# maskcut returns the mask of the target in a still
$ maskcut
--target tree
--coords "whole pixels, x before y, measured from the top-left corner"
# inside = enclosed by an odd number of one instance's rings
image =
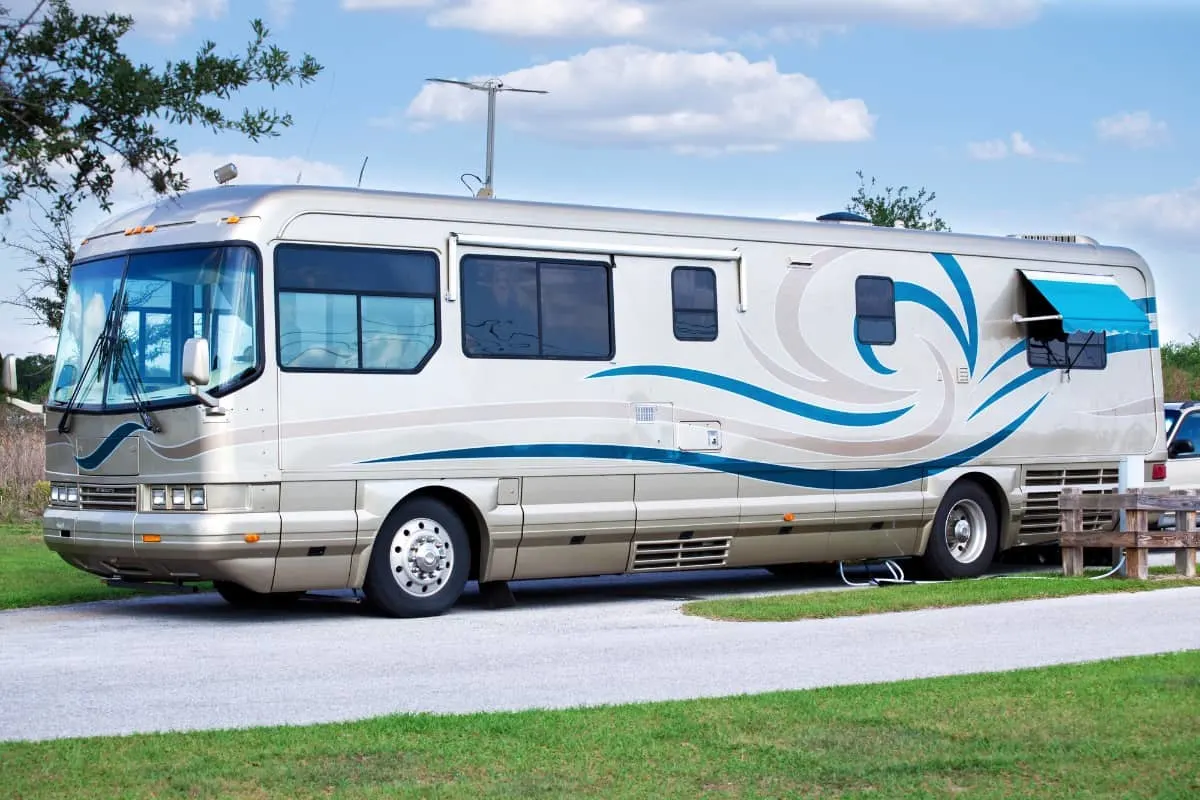
[[[875,226],[894,227],[898,221],[908,228],[941,231],[950,231],[949,226],[933,211],[927,211],[925,207],[936,199],[936,194],[923,187],[914,194],[910,194],[909,186],[905,185],[895,189],[889,185],[881,195],[875,188],[876,180],[873,176],[870,181],[870,188],[873,193],[869,195],[863,172],[856,172],[861,184],[846,210],[866,216]]]
[[[178,125],[199,125],[215,132],[236,131],[256,141],[292,125],[292,116],[265,109],[244,109],[240,116],[228,116],[216,104],[230,99],[235,91],[256,83],[272,87],[313,81],[322,68],[308,53],[295,65],[288,53],[267,42],[270,33],[259,19],[252,20],[253,38],[242,56],[216,56],[214,43],[207,41],[190,61],[168,62],[162,69],[133,62],[120,51],[121,39],[135,23],[130,16],[76,14],[66,0],[38,0],[28,16],[11,18],[7,7],[0,5],[0,153],[3,159],[0,217],[19,200],[37,190],[53,197],[56,210],[68,214],[88,195],[108,212],[115,167],[125,166],[145,177],[157,195],[184,191],[189,183],[178,167],[177,143],[154,127],[156,120]]]
[[[75,253],[75,238],[70,212],[53,205],[49,207],[36,197],[32,200],[40,213],[30,213],[30,227],[34,233],[25,233],[22,238],[14,241],[6,235],[0,238],[0,242],[22,253],[32,259],[32,264],[22,268],[22,272],[33,274],[32,283],[21,290],[20,294],[4,303],[26,309],[34,314],[36,323],[45,325],[57,332],[61,328],[71,266]]]
[[[37,354],[17,359],[18,387],[17,398],[28,402],[37,403],[43,403],[49,392],[49,388],[54,366],[54,358],[50,356]]]

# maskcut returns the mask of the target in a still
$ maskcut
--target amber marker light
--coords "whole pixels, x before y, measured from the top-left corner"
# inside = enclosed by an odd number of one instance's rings
[[[256,543],[260,540],[260,536],[257,534],[246,534],[244,537],[245,542],[251,544]]]
[[[143,543],[160,543],[162,539],[161,535],[157,534],[143,534],[141,538]]]
[[[794,514],[790,513],[786,513],[783,517],[784,522],[791,522],[795,520]]]

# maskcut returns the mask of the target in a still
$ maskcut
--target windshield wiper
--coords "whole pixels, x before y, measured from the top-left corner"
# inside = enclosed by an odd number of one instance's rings
[[[104,372],[113,347],[113,330],[118,329],[124,306],[121,292],[117,291],[112,298],[103,327],[80,372],[80,377],[70,397],[63,408],[63,412],[57,427],[59,433],[68,433],[70,429],[70,418],[86,385],[89,389]],[[91,372],[92,363],[96,363],[95,372]]]
[[[119,335],[119,343],[115,361],[113,365],[114,379],[122,375],[129,388],[131,399],[145,426],[150,432],[159,433],[163,431],[148,409],[148,404],[142,396],[144,385],[135,361],[129,339],[123,335]]]

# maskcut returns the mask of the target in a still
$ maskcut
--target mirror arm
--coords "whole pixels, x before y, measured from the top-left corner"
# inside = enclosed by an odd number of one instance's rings
[[[197,397],[207,408],[207,413],[211,415],[225,415],[226,409],[220,405],[220,400],[201,390],[195,384],[189,384],[189,391],[191,395]]]

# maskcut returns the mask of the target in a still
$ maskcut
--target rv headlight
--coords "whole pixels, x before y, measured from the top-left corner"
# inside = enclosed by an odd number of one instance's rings
[[[152,498],[152,508],[165,508],[166,504],[166,492],[165,488],[153,488],[151,492]]]
[[[68,487],[65,491],[65,499],[68,504],[76,504],[79,500],[79,495],[77,487]]]
[[[205,504],[205,490],[202,488],[191,488],[190,493],[190,505],[194,508],[203,508]]]
[[[172,505],[177,508],[183,508],[186,503],[186,490],[182,487],[172,487]]]
[[[56,503],[61,502],[61,491],[60,487],[56,486],[51,486],[50,497],[51,502]]]

